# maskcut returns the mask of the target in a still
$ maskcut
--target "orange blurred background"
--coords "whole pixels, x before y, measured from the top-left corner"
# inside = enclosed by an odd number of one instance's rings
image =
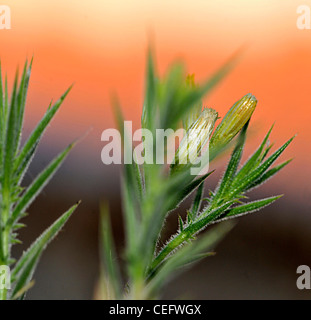
[[[225,62],[232,53],[243,45],[248,47],[241,62],[205,102],[218,110],[221,116],[238,98],[249,92],[255,94],[259,102],[254,118],[260,138],[272,123],[277,122],[272,138],[279,144],[294,134],[299,134],[289,152],[297,159],[287,169],[288,176],[291,172],[291,188],[298,188],[310,175],[309,165],[311,158],[307,148],[311,140],[309,99],[311,66],[311,30],[299,30],[296,26],[297,15],[296,10],[301,1],[215,1],[140,1],[136,0],[92,1],[30,1],[10,1],[12,16],[12,29],[0,31],[2,65],[12,80],[17,63],[21,66],[26,57],[34,56],[34,66],[28,102],[27,122],[31,127],[43,113],[51,98],[56,99],[72,82],[75,86],[51,131],[54,143],[65,135],[72,136],[81,135],[91,127],[96,131],[114,126],[109,97],[114,90],[120,95],[127,118],[135,121],[138,127],[143,95],[143,84],[146,48],[150,39],[155,43],[159,70],[163,73],[172,61],[179,57],[184,60],[190,73],[195,73],[197,80],[203,80]],[[91,140],[84,147],[90,146]]]
[[[29,0],[6,0],[11,9],[12,30],[0,30],[0,54],[3,68],[12,83],[17,64],[21,67],[26,57],[35,56],[26,112],[26,134],[44,113],[51,99],[55,100],[74,82],[74,87],[43,140],[41,150],[47,153],[59,150],[75,138],[81,136],[92,127],[91,133],[79,144],[61,173],[70,180],[70,174],[76,177],[83,174],[82,187],[99,197],[117,197],[118,183],[100,161],[101,142],[100,135],[103,130],[114,126],[113,115],[110,105],[110,94],[115,91],[119,94],[127,120],[133,120],[138,128],[143,96],[146,49],[150,40],[155,44],[158,67],[161,75],[174,60],[181,59],[186,63],[189,73],[195,73],[197,81],[203,80],[215,71],[240,47],[246,45],[244,56],[234,70],[204,101],[206,105],[215,108],[221,117],[233,103],[248,92],[254,93],[259,102],[252,121],[256,135],[251,138],[250,151],[256,146],[271,125],[275,122],[272,138],[278,146],[294,134],[299,134],[281,159],[296,158],[277,178],[267,184],[276,194],[285,193],[287,203],[292,203],[291,209],[301,206],[301,211],[294,212],[295,218],[310,221],[309,215],[311,190],[310,182],[311,140],[310,112],[311,64],[311,30],[299,30],[296,26],[297,17],[296,8],[306,1],[230,0],[209,1],[205,0],[155,0],[143,1],[135,0],[51,1]],[[95,189],[97,185],[91,181],[93,177],[98,177],[96,173],[85,178],[95,168],[102,171],[101,177],[106,180],[101,190]],[[65,186],[71,185],[57,176],[56,181]],[[80,197],[77,185],[74,198]]]

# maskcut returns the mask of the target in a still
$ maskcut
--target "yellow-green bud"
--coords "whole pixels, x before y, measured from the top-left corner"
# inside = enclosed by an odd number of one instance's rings
[[[214,128],[214,126],[218,116],[218,113],[214,110],[210,108],[205,108],[200,115],[196,120],[190,127],[183,138],[177,151],[175,155],[175,164],[172,165],[172,168],[176,168],[176,166],[183,164],[192,163],[194,164],[199,156],[204,147],[207,143]]]
[[[250,118],[256,107],[257,99],[253,95],[249,93],[242,98],[233,105],[227,113],[220,124],[217,127],[211,139],[210,144],[210,148],[216,147],[220,147],[224,146],[232,140],[238,133]]]

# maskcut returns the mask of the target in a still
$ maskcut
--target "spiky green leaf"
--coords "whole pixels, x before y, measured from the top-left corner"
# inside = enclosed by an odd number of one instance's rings
[[[224,221],[230,218],[234,218],[257,211],[271,204],[275,201],[282,197],[282,195],[278,195],[280,196],[276,196],[263,199],[254,201],[234,207],[229,210],[219,217],[219,219],[215,220],[215,222],[219,222]]]
[[[35,198],[41,191],[45,187],[48,182],[58,169],[74,145],[75,144],[71,144],[60,154],[44,169],[27,189],[18,202],[13,211],[10,219],[8,224],[12,226],[16,222],[20,216],[28,207],[32,203]]]
[[[102,277],[106,272],[109,279],[110,284],[113,289],[113,293],[115,293],[111,296],[115,299],[120,299],[122,296],[121,283],[121,279],[119,267],[116,260],[116,255],[109,216],[109,210],[106,204],[102,204],[101,209],[101,257],[102,269]]]
[[[71,85],[67,90],[55,104],[50,108],[47,111],[30,136],[25,143],[23,147],[19,153],[14,163],[14,171],[16,176],[20,179],[22,178],[25,172],[29,166],[35,152],[36,148],[46,129],[65,99],[72,87]]]
[[[295,136],[291,138],[276,151],[265,161],[261,164],[255,169],[250,172],[239,184],[236,188],[231,191],[229,196],[232,196],[237,195],[245,190],[249,187],[266,172],[267,169],[271,166],[287,147],[291,142],[294,138]]]
[[[204,190],[204,183],[201,183],[198,188],[196,194],[196,195],[192,204],[192,205],[191,209],[189,213],[191,220],[194,221],[199,212],[202,201],[203,194]]]
[[[30,282],[34,272],[37,264],[42,253],[47,246],[50,242],[59,232],[63,227],[77,207],[80,203],[77,203],[68,210],[59,218],[45,231],[37,239],[30,247],[22,256],[18,261],[12,272],[12,282],[14,282],[14,288],[11,295],[13,297],[25,286]]]
[[[169,257],[156,272],[150,275],[150,280],[147,286],[148,294],[152,295],[158,293],[158,290],[162,288],[164,284],[165,284],[174,277],[179,274],[181,268],[187,265],[192,264],[199,261],[204,257],[212,255],[214,253],[205,252],[215,247],[220,240],[232,229],[233,224],[224,224],[220,226],[209,231],[203,236],[199,239],[188,243],[182,247]]]

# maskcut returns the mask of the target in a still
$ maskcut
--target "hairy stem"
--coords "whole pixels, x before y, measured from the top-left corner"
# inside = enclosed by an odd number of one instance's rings
[[[2,235],[2,244],[3,262],[0,262],[6,265],[8,265],[10,253],[9,251],[10,249],[9,238],[10,234],[10,230],[6,227],[4,227],[4,229]],[[9,217],[10,211],[10,194],[4,190],[3,194],[2,211],[1,209],[2,217],[2,225],[5,226],[7,222]],[[0,289],[0,300],[6,300],[7,298],[7,290],[7,288]]]
[[[183,243],[193,238],[193,236],[206,227],[210,222],[214,220],[222,213],[231,206],[233,202],[231,201],[224,204],[218,208],[212,211],[206,216],[205,215],[206,210],[202,212],[201,217],[195,222],[194,222],[188,226],[182,231],[169,241],[165,247],[164,247],[153,261],[150,268],[148,273],[150,277],[156,270],[168,255],[172,253],[176,249]]]

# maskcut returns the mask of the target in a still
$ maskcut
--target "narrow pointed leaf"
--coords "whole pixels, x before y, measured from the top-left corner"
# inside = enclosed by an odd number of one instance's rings
[[[101,207],[101,246],[102,244],[101,252],[102,264],[104,269],[103,274],[103,276],[106,272],[114,292],[114,298],[119,300],[122,296],[121,292],[121,278],[120,273],[119,266],[116,261],[116,255],[114,243],[112,234],[111,225],[109,217],[109,212],[107,206],[103,204]]]
[[[8,87],[8,83],[7,76],[5,76],[5,82],[4,99],[4,113],[5,119],[7,119],[9,111],[9,100]]]
[[[184,230],[183,224],[183,221],[181,217],[179,216],[178,215],[179,229],[181,232]]]
[[[127,242],[126,240],[127,245],[128,255],[131,255],[131,250],[137,245],[138,229],[138,219],[137,214],[135,209],[135,205],[130,191],[130,187],[127,181],[125,176],[122,184],[123,188],[123,209],[126,231],[125,229],[126,236]]]
[[[12,175],[13,161],[15,155],[18,138],[18,123],[17,119],[19,118],[18,112],[17,101],[17,91],[18,73],[16,73],[11,99],[11,102],[9,110],[8,121],[5,136],[5,143],[3,153],[3,166],[5,169],[3,173],[3,183],[2,188],[5,190],[10,190],[10,184]]]
[[[225,203],[207,214],[204,210],[202,214],[201,213],[201,218],[185,228],[182,232],[177,234],[173,237],[171,239],[162,249],[156,257],[152,262],[149,272],[152,273],[154,272],[169,254],[175,250],[184,243],[193,237],[194,235],[203,230],[213,221],[223,214],[235,201],[229,201]]]
[[[5,257],[3,251],[3,230],[2,232],[3,228],[3,225],[1,217],[0,218],[0,261],[1,265],[5,263],[4,262]]]
[[[153,126],[154,117],[156,106],[156,74],[154,62],[154,58],[151,50],[150,48],[148,52],[147,65],[146,83],[145,94],[145,99],[143,108],[141,121],[142,127],[142,128],[146,128],[150,130],[152,130]]]
[[[28,139],[25,143],[14,164],[14,170],[17,176],[22,176],[25,171],[28,167],[32,159],[37,146],[45,131],[47,127],[59,109],[72,87],[72,85],[51,108],[49,108]]]
[[[255,181],[249,186],[248,186],[247,190],[253,189],[253,188],[258,186],[262,184],[272,177],[293,160],[294,159],[290,159],[273,168],[265,172],[260,178]]]
[[[241,50],[238,50],[235,54],[230,57],[226,63],[222,66],[199,88],[193,90],[180,101],[179,100],[179,105],[178,109],[174,112],[174,108],[171,112],[171,115],[169,123],[172,129],[176,123],[184,117],[195,104],[199,103],[203,96],[209,93],[233,68],[236,64],[241,55]]]
[[[27,93],[28,89],[31,71],[32,67],[33,59],[31,59],[29,67],[27,60],[25,63],[21,81],[20,84],[17,96],[18,108],[18,117],[19,115],[18,122],[18,138],[17,147],[19,147],[21,139],[22,128],[23,126],[24,114],[26,102]]]
[[[237,143],[232,154],[228,165],[219,187],[212,201],[213,201],[213,208],[215,205],[216,207],[218,202],[226,192],[231,185],[235,175],[242,156],[244,146],[246,137],[246,132],[248,127],[249,121],[244,125],[244,126],[238,138]]]
[[[267,146],[262,155],[261,161],[263,161],[266,157],[273,146],[273,144],[272,144],[268,146]]]
[[[203,195],[204,187],[204,183],[201,183],[198,188],[189,214],[192,221],[195,219],[200,209],[201,204]]]
[[[166,283],[181,272],[183,270],[181,268],[187,265],[197,262],[203,258],[211,255],[214,253],[206,253],[206,251],[211,249],[215,247],[220,240],[232,229],[232,224],[225,224],[213,229],[208,232],[197,241],[190,242],[182,247],[169,257],[154,274],[150,275],[150,280],[147,286],[147,290],[148,290],[150,294],[156,293]]]
[[[4,138],[4,133],[6,129],[6,125],[4,101],[4,97],[3,86],[2,75],[1,60],[0,63],[0,175],[2,175],[3,154]]]
[[[124,152],[133,162],[129,164],[125,163],[124,165],[125,173],[127,176],[128,182],[132,187],[132,191],[134,198],[140,201],[142,199],[143,189],[143,178],[142,178],[139,166],[137,163],[136,155],[132,148],[130,148],[128,142],[131,137],[129,137],[127,132],[124,131],[124,119],[120,105],[118,99],[114,96],[113,102],[115,118],[121,135],[121,140],[124,147]]]
[[[30,282],[36,266],[42,253],[51,240],[55,238],[55,237],[65,224],[68,220],[77,207],[79,203],[78,203],[73,206],[67,211],[59,218],[45,231],[42,234],[30,247],[22,256],[16,264],[11,276],[13,281],[15,282],[14,287],[12,294],[12,298],[20,290]]]
[[[25,296],[27,292],[28,291],[34,286],[35,282],[36,281],[30,281],[13,296],[12,295],[11,300],[24,300]]]
[[[9,225],[13,225],[19,217],[28,207],[32,203],[35,198],[41,191],[46,185],[50,179],[55,173],[58,169],[72,148],[74,144],[71,144],[59,155],[51,162],[47,168],[42,171],[34,181],[27,189],[17,204],[14,209],[11,217],[9,221]]]
[[[40,258],[41,253],[42,252],[38,251],[36,253],[29,258],[29,260],[25,261],[22,270],[18,276],[16,283],[11,295],[11,299],[14,300],[18,299],[20,300],[24,299],[25,295],[25,293],[21,295],[20,294],[22,290],[23,292],[23,288],[27,287],[28,285],[31,281],[32,277],[37,265]]]
[[[220,216],[219,219],[215,220],[215,222],[219,222],[224,221],[230,218],[234,218],[242,216],[259,210],[271,204],[275,201],[282,197],[282,195],[278,195],[280,196],[276,196],[263,199],[250,202],[230,209],[227,213],[224,213],[224,215]]]
[[[264,148],[267,142],[273,128],[273,125],[272,125],[260,146],[243,166],[236,176],[232,185],[239,184],[239,181],[243,179],[250,172],[255,169],[260,162],[262,158],[261,156]]]
[[[295,136],[290,139],[274,153],[256,169],[252,171],[249,175],[247,175],[235,189],[231,191],[230,196],[233,196],[238,194],[249,187],[255,181],[263,175],[267,169],[271,166],[287,147],[291,142],[294,138]]]
[[[4,118],[4,95],[3,86],[2,73],[2,69],[1,60],[0,63],[0,112],[1,118],[0,116],[1,122]]]

